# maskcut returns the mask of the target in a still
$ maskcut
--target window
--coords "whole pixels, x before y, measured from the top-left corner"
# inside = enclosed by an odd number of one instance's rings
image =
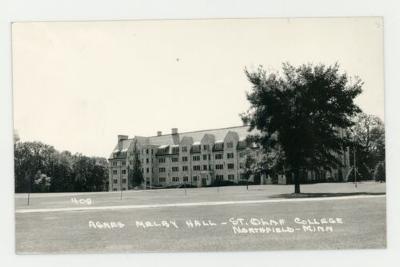
[[[174,154],[178,154],[179,152],[179,147],[173,147],[172,150],[173,155]]]
[[[223,164],[216,164],[215,167],[215,169],[220,170],[224,169],[223,168]]]
[[[113,166],[117,166],[117,162],[115,160],[112,164]]]
[[[182,152],[187,152],[187,148],[188,147],[184,146],[181,148]]]
[[[234,181],[234,175],[230,174],[229,176],[228,174],[228,180],[232,181],[233,179]]]
[[[123,180],[122,178],[122,183],[126,183],[127,180],[124,178]]]
[[[146,154],[149,154],[149,149],[146,149]]]
[[[240,152],[239,156],[241,157],[239,158],[243,158],[245,155],[245,153],[244,152]]]
[[[234,169],[234,164],[233,163],[229,163],[228,165],[228,169]]]
[[[178,158],[177,157],[173,157],[172,160],[172,162],[178,162]]]
[[[227,158],[229,159],[234,158],[234,153],[227,153]]]
[[[216,151],[220,151],[224,149],[224,144],[222,143],[216,143],[214,146],[214,150]]]
[[[161,173],[165,172],[165,168],[159,168],[159,172]]]
[[[182,161],[185,162],[189,161],[188,160],[188,157],[184,156],[183,158],[182,156]]]
[[[118,173],[118,171],[117,170],[113,170],[113,175],[117,175]]]
[[[188,182],[188,177],[186,176],[183,177],[183,182]]]
[[[113,188],[113,191],[117,191],[117,188]]]
[[[172,172],[178,172],[179,170],[179,168],[177,167],[172,167]]]
[[[160,183],[162,183],[166,181],[166,178],[164,177],[160,177],[159,180]]]
[[[193,170],[196,171],[200,171],[200,165],[195,165],[194,167],[193,165]]]
[[[125,166],[126,165],[126,161],[122,161],[122,166]]]
[[[224,179],[224,175],[216,175],[216,180],[223,180]]]
[[[208,149],[208,145],[203,145],[203,150],[207,151]]]
[[[203,160],[207,160],[207,155],[203,155]]]
[[[160,158],[158,159],[159,163],[165,163],[165,158]]]
[[[207,165],[203,165],[203,170],[207,170]]]
[[[172,181],[175,182],[179,182],[179,177],[172,177]]]
[[[184,171],[188,171],[188,166],[182,166],[182,170]]]
[[[118,182],[118,179],[114,179],[113,182],[115,184],[119,183]]]
[[[149,168],[146,168],[146,173],[149,173]]]
[[[124,168],[122,171],[122,174],[126,174],[126,170]]]
[[[196,182],[197,182],[198,178],[197,176],[193,176],[193,181]]]
[[[199,155],[195,155],[194,157],[193,155],[193,161],[199,161],[200,160],[200,156]]]
[[[149,163],[149,158],[146,158],[146,163]]]
[[[233,148],[233,142],[228,142],[227,144],[227,148]]]
[[[215,154],[215,159],[223,159],[223,154]]]

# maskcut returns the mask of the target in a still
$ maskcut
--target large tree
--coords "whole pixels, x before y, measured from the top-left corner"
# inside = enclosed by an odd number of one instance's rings
[[[305,169],[335,168],[341,164],[337,156],[350,141],[346,135],[341,134],[341,130],[349,127],[354,124],[350,118],[362,110],[353,101],[355,97],[362,92],[362,81],[357,78],[351,83],[346,73],[340,72],[338,63],[332,66],[306,64],[295,67],[285,62],[281,73],[267,73],[261,65],[256,71],[252,72],[245,70],[248,79],[252,85],[252,89],[247,94],[247,98],[250,103],[250,109],[245,113],[241,115],[244,122],[249,125],[251,129],[257,129],[259,133],[253,137],[265,149],[272,147],[279,147],[284,152],[286,165],[294,175],[295,193],[300,193],[300,174]]]

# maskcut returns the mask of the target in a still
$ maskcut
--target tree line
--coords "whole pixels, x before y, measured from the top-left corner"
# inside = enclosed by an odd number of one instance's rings
[[[108,190],[108,178],[107,159],[98,157],[89,157],[78,153],[74,154],[68,151],[59,152],[52,146],[39,142],[21,142],[15,134],[14,149],[15,187],[15,193],[40,192],[79,192],[102,191]]]

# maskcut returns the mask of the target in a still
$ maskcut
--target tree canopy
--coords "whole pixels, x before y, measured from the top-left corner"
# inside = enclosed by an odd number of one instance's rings
[[[342,164],[337,156],[350,141],[348,137],[341,130],[355,125],[351,118],[362,110],[353,101],[362,91],[362,81],[358,78],[352,81],[347,74],[340,71],[338,64],[327,66],[320,64],[316,65],[308,64],[296,67],[284,62],[281,72],[266,72],[261,65],[256,71],[251,72],[246,69],[245,73],[253,88],[247,94],[247,98],[250,103],[250,109],[241,115],[243,122],[250,126],[250,130],[256,129],[260,132],[253,137],[265,150],[272,147],[279,147],[284,152],[286,166],[294,173],[295,193],[300,193],[299,174],[301,169],[331,168]]]
[[[72,155],[69,151],[58,152],[54,147],[38,142],[21,142],[16,139],[14,147],[15,189],[16,192],[72,192],[99,191],[108,190],[106,185],[108,179],[107,160],[103,158],[93,157],[88,157],[81,154],[76,154]]]
[[[137,147],[137,141],[135,140],[133,152],[133,157],[134,155],[133,162],[133,166],[132,168],[128,167],[128,173],[129,185],[133,187],[139,186],[143,183],[144,179],[143,175],[141,162],[140,160],[139,151]]]
[[[351,147],[352,151],[356,156],[357,168],[357,173],[358,179],[367,180],[372,179],[378,166],[384,166],[385,158],[385,130],[383,121],[379,117],[363,113],[359,113],[354,119],[355,125],[350,128],[348,132],[354,143]],[[351,158],[353,164],[354,158]]]

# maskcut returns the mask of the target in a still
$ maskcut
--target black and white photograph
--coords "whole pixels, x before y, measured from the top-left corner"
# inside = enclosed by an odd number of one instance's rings
[[[386,176],[383,17],[172,19],[75,21],[26,21],[11,23],[14,150],[15,254],[74,254],[168,252],[231,252],[313,250],[385,249],[387,245],[386,180],[395,178]]]

